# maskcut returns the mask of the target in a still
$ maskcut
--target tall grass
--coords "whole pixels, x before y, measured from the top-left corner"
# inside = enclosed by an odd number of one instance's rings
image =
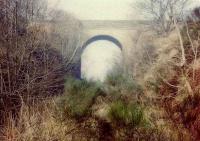
[[[54,141],[52,140],[64,141],[68,140],[72,137],[67,133],[71,133],[75,126],[70,120],[66,120],[65,123],[59,121],[55,116],[60,116],[59,114],[55,115],[55,111],[56,107],[55,103],[53,99],[49,99],[51,100],[46,100],[42,102],[39,103],[41,104],[36,104],[32,106],[25,105],[21,108],[19,117],[17,123],[16,120],[11,118],[12,117],[7,117],[9,122],[6,123],[4,128],[0,128],[0,140],[5,141]]]

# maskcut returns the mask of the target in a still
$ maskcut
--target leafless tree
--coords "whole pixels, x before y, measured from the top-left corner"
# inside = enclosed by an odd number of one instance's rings
[[[174,27],[174,17],[176,20],[180,20],[181,17],[182,19],[183,13],[188,4],[188,1],[190,0],[143,0],[136,3],[137,7],[144,15],[146,17],[153,22],[151,24],[154,30],[155,30],[160,34],[166,34],[170,32]]]

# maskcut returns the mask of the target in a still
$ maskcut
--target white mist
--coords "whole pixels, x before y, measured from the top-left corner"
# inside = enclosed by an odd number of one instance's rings
[[[88,45],[84,51],[81,57],[81,77],[89,81],[101,81],[101,82],[105,81],[106,77],[111,73],[118,67],[122,65],[122,52],[120,48],[112,42],[104,40],[99,40]]]

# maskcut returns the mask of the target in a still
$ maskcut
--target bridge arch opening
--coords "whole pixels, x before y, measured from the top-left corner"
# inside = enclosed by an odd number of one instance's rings
[[[81,78],[83,78],[90,81],[100,81],[102,82],[106,80],[107,76],[117,70],[117,68],[121,67],[122,57],[122,44],[115,38],[109,35],[98,35],[96,36],[95,36],[86,41],[82,48],[81,61]]]
[[[110,35],[106,35],[102,34],[103,35],[96,35],[89,39],[83,44],[82,48],[83,50],[90,44],[97,41],[104,40],[108,41],[113,43],[122,50],[123,47],[119,40],[114,37]]]

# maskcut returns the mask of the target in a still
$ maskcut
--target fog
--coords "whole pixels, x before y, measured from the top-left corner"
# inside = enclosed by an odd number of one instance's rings
[[[103,82],[109,74],[113,72],[119,67],[122,62],[122,52],[120,48],[113,43],[105,40],[99,40],[88,45],[86,49],[84,51],[81,57],[81,62],[82,60],[81,67],[81,76],[87,80],[92,81],[99,81]]]

